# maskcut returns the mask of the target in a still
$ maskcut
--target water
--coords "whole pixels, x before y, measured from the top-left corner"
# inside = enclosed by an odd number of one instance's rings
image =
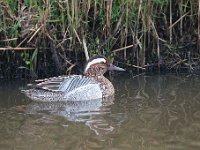
[[[0,81],[0,149],[5,150],[42,150],[46,149],[51,150],[120,150],[158,150],[176,150],[200,149],[200,77],[193,75],[148,75],[132,76],[128,74],[124,74],[120,76],[116,76],[112,79],[117,92],[114,103],[102,104],[97,101],[84,103],[50,104],[33,103],[18,91],[27,84],[23,81]]]

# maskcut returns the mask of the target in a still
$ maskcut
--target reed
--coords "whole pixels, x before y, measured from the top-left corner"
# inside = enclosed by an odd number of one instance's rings
[[[10,66],[9,62],[18,60],[14,65],[17,71],[23,68],[30,71],[25,73],[33,72],[39,75],[44,74],[55,74],[56,71],[60,74],[80,63],[90,56],[97,54],[103,54],[113,60],[128,66],[136,66],[137,71],[144,70],[139,68],[146,68],[146,70],[153,68],[159,69],[163,66],[171,69],[184,68],[189,66],[193,69],[198,68],[199,61],[200,21],[200,6],[199,2],[192,0],[169,1],[165,0],[114,0],[67,0],[63,1],[49,0],[19,0],[15,1],[9,0],[0,0],[0,67],[4,69],[3,65]],[[50,69],[54,67],[58,69]]]

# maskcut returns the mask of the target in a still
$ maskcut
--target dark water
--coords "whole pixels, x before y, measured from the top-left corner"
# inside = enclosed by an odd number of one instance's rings
[[[117,92],[114,103],[106,104],[102,104],[96,101],[78,104],[47,104],[33,103],[18,91],[25,86],[25,81],[0,81],[0,149],[5,150],[88,150],[143,150],[183,150],[200,149],[200,77],[193,75],[143,75],[135,77],[127,74],[120,76],[114,76],[113,82]]]

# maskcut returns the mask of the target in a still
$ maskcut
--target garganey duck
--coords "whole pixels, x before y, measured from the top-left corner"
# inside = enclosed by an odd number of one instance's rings
[[[83,75],[74,75],[64,76],[54,77],[42,80],[32,88],[27,90],[25,90],[21,91],[27,95],[27,96],[33,100],[38,101],[48,102],[53,101],[82,101],[96,99],[101,99],[106,98],[110,96],[113,96],[115,92],[113,85],[108,79],[103,76],[106,71],[108,70],[125,71],[125,70],[116,66],[115,66],[111,63],[103,56],[94,56],[89,59],[86,64],[85,67]]]

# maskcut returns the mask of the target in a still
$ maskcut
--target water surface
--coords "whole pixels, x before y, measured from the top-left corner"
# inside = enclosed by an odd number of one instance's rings
[[[59,103],[55,104],[35,103],[20,93],[20,89],[24,88],[26,84],[24,81],[10,81],[0,80],[0,149],[5,150],[42,150],[46,149],[51,150],[86,150],[91,149],[102,150],[131,150],[135,149],[140,150],[172,150],[179,149],[183,150],[194,149],[200,150],[200,77],[195,75],[147,75],[133,76],[128,74],[118,76],[118,74],[111,79],[117,91],[115,98],[114,103],[103,104],[98,101],[90,101],[83,103],[69,103],[65,104]]]

